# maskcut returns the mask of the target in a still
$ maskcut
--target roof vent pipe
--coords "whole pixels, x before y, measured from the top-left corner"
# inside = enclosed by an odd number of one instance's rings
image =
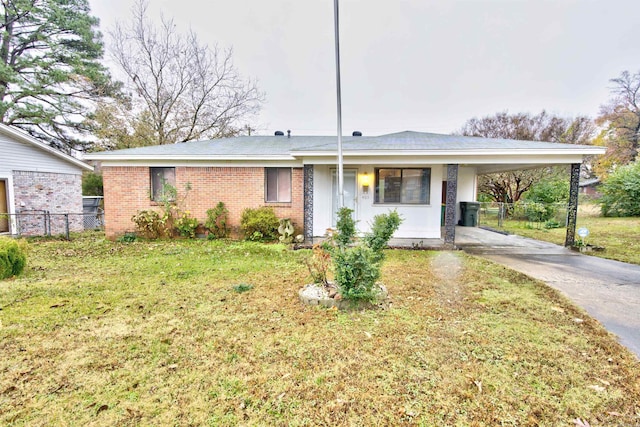
[[[362,136],[362,132],[360,131],[353,131],[352,136],[357,137],[358,137]]]
[[[273,134],[276,136],[284,136],[284,132],[280,131],[277,131]]]
[[[291,130],[287,130],[287,137],[290,138],[291,134]]]

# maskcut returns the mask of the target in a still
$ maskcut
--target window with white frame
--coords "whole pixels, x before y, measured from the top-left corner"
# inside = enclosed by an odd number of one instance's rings
[[[175,167],[150,167],[151,196],[151,200],[156,201],[161,201],[165,195],[166,185],[170,185],[175,187],[176,180],[175,179]]]
[[[380,204],[430,204],[430,182],[431,168],[380,168],[375,170],[375,203]]]
[[[291,202],[291,191],[292,186],[291,179],[291,168],[265,168],[265,202]]]

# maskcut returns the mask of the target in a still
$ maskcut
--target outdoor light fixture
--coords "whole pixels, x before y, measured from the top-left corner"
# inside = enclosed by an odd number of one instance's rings
[[[370,183],[368,175],[366,171],[362,176],[361,174],[360,180],[362,185],[362,189],[363,193],[368,193]]]

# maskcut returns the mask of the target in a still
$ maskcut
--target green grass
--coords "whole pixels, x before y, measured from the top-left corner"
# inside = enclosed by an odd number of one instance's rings
[[[599,216],[599,210],[593,205],[582,205],[579,210],[576,229],[586,227],[590,233],[586,240],[588,244],[604,247],[604,251],[587,253],[591,255],[640,265],[640,218],[636,217],[628,218],[607,218]],[[502,229],[510,233],[557,244],[564,245],[566,236],[566,227],[546,230],[542,224],[532,223],[525,221],[512,221],[506,220]],[[489,220],[481,218],[481,225],[487,225],[497,228],[497,221]]]
[[[455,252],[389,251],[382,276],[392,298],[390,310],[343,312],[301,305],[296,292],[308,281],[301,260],[307,251],[288,251],[284,246],[222,241],[192,241],[113,243],[91,236],[71,241],[33,241],[25,276],[0,282],[0,425],[403,425],[572,425],[577,417],[594,425],[637,425],[640,421],[639,363],[594,321],[548,287],[496,264]]]

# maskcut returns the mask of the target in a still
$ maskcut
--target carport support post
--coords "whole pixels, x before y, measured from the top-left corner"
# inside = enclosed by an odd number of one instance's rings
[[[581,163],[575,163],[571,164],[571,168],[570,191],[567,212],[567,221],[566,232],[565,247],[569,247],[574,246],[577,216],[579,185]]]
[[[452,250],[455,246],[455,229],[456,207],[458,180],[458,164],[449,164],[447,167],[447,178],[445,216],[445,224],[444,247]]]

